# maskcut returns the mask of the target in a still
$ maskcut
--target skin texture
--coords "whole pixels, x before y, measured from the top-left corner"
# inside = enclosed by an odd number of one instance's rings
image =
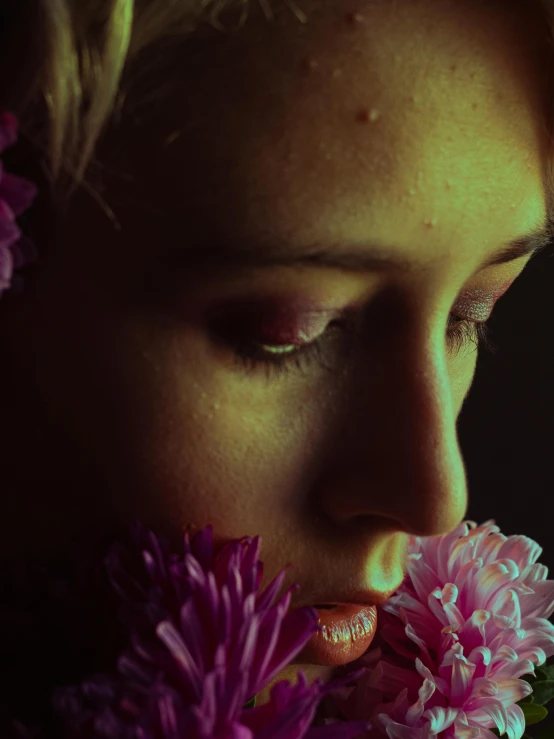
[[[484,270],[481,263],[508,241],[538,225],[546,213],[547,108],[541,26],[526,3],[406,2],[351,4],[359,20],[348,20],[343,2],[322,2],[304,27],[294,21],[272,27],[257,19],[228,41],[205,41],[209,64],[175,75],[175,94],[164,99],[148,119],[125,119],[106,141],[100,155],[110,167],[104,195],[122,224],[118,232],[85,194],[77,197],[53,250],[24,295],[0,305],[0,337],[9,350],[0,374],[12,389],[2,416],[0,457],[9,489],[1,504],[3,559],[18,553],[52,555],[83,530],[107,529],[123,515],[135,514],[176,540],[185,526],[212,524],[219,541],[257,534],[262,536],[263,588],[290,561],[295,563],[284,585],[301,584],[293,603],[319,603],[362,589],[391,590],[402,581],[408,537],[447,534],[465,518],[469,496],[456,423],[474,376],[477,354],[472,344],[456,355],[444,340],[448,316],[464,289],[496,292],[524,270],[526,259]],[[268,380],[263,369],[249,374],[233,361],[230,332],[216,340],[208,328],[208,311],[255,294],[263,303],[275,295],[300,320],[308,310],[352,308],[363,321],[363,339],[341,331],[325,345],[328,372],[317,365]],[[189,250],[200,243],[263,243],[270,237],[298,253],[303,242],[386,244],[388,252],[410,259],[411,268],[358,273],[317,267],[257,269],[201,268]],[[295,664],[276,678],[295,680],[299,666],[313,679],[330,677],[331,667]],[[269,689],[258,696],[258,704],[268,700]]]

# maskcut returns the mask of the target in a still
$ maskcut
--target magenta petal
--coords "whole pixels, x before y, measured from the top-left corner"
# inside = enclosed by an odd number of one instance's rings
[[[351,739],[372,728],[371,723],[366,721],[349,723],[343,722],[319,728],[310,728],[318,702],[323,694],[323,690],[318,679],[310,688],[302,670],[298,670],[298,683],[292,687],[288,681],[281,681],[272,688],[269,704],[243,712],[242,722],[250,728],[257,739],[300,739],[304,737],[311,739]]]
[[[8,112],[0,112],[0,153],[14,145],[17,140],[19,124],[16,116]]]
[[[256,689],[259,691],[290,663],[302,650],[313,634],[318,630],[316,620],[313,615],[314,609],[302,608],[287,614],[283,621],[278,642],[274,650],[270,660],[265,670],[265,674],[261,674],[259,679],[264,684]],[[275,618],[275,622],[280,623],[278,614]]]
[[[192,543],[192,547],[185,548],[186,553],[193,553],[203,569],[205,570],[213,568],[213,558],[214,554],[213,547],[213,527],[208,525],[205,529],[197,533]]]
[[[205,669],[208,663],[208,656],[205,641],[205,633],[200,622],[196,608],[192,598],[181,607],[180,619],[181,633],[187,635],[187,644],[195,663]]]
[[[232,610],[228,587],[224,585],[221,591],[220,607],[218,627],[218,635],[220,643],[228,645],[230,641],[232,633],[232,626],[233,622],[232,615]]]
[[[0,291],[9,288],[13,272],[13,257],[10,249],[3,246],[0,241]]]
[[[239,724],[233,723],[229,739],[253,739],[253,735],[252,731],[243,725]]]
[[[305,735],[305,739],[360,739],[360,735],[373,729],[373,724],[370,722],[361,721],[359,722],[339,723],[322,727],[310,727]]]
[[[20,239],[21,233],[19,228],[13,217],[12,213],[7,204],[0,200],[0,244],[5,248],[10,247]]]
[[[241,569],[242,578],[244,583],[244,587],[247,592],[252,592],[259,587],[259,574],[258,561],[260,552],[261,538],[258,536],[253,539],[251,544],[247,548],[244,557]]]
[[[22,215],[32,204],[38,193],[38,189],[35,184],[21,177],[8,173],[3,172],[0,177],[0,199],[5,200],[10,207],[16,217]]]
[[[30,207],[38,192],[37,186],[23,178],[5,172],[2,163],[0,164],[0,294],[11,287],[14,278],[13,271],[27,263],[37,258],[30,241],[21,239],[21,233],[15,222],[16,217],[22,214]],[[14,144],[17,140],[18,124],[16,117],[9,113],[0,113],[0,152]],[[21,276],[17,276],[16,291],[20,290],[23,283]],[[12,255],[8,256],[8,250],[12,246]]]
[[[23,234],[17,243],[15,243],[12,248],[12,252],[14,259],[14,268],[18,269],[29,264],[34,263],[38,261],[38,252],[32,240],[30,240],[27,236]]]
[[[258,609],[263,610],[270,608],[275,600],[281,588],[287,573],[285,568],[269,583],[263,593],[259,596],[258,603]]]
[[[256,739],[295,739],[304,735],[312,720],[319,700],[319,693],[317,684],[308,688],[303,670],[298,670],[298,683],[292,687],[288,681],[281,681],[272,687],[269,704],[244,713],[242,721],[255,731]]]
[[[196,664],[187,645],[184,641],[179,633],[170,622],[166,621],[159,624],[156,630],[157,635],[170,651],[174,661],[178,667],[182,677],[186,683],[192,686],[197,696],[202,695],[202,674],[200,669],[200,665]]]

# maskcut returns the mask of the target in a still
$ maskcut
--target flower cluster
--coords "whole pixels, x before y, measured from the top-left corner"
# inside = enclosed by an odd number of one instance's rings
[[[345,739],[360,736],[418,739],[441,737],[488,739],[505,734],[511,739],[522,739],[526,726],[542,720],[548,712],[543,706],[554,697],[554,667],[545,666],[546,657],[554,655],[554,627],[547,619],[554,610],[554,582],[546,579],[547,569],[536,562],[542,549],[527,536],[503,536],[492,521],[479,526],[470,520],[446,536],[411,540],[407,575],[400,589],[379,611],[379,630],[371,648],[359,660],[336,670],[333,680],[323,686],[318,679],[309,687],[301,669],[295,686],[284,680],[273,686],[268,704],[256,707],[252,698],[294,659],[317,629],[317,611],[308,607],[289,613],[292,588],[276,603],[287,567],[260,593],[264,565],[259,561],[260,537],[230,541],[216,554],[210,525],[190,539],[185,532],[183,552],[171,552],[167,541],[135,522],[128,530],[128,537],[112,544],[102,566],[125,639],[112,668],[94,673],[77,684],[66,684],[52,691],[51,706],[57,720],[55,734],[44,734],[22,716],[12,723],[16,736],[26,739],[147,739]]]
[[[14,275],[14,270],[36,261],[37,257],[36,249],[32,241],[26,236],[22,234],[16,222],[16,218],[24,213],[31,205],[37,194],[37,187],[26,179],[4,172],[2,163],[0,160],[0,295],[11,287],[17,291],[21,289],[22,281],[20,275]],[[7,148],[11,147],[17,140],[18,130],[18,121],[12,113],[0,113],[0,155]]]
[[[527,726],[542,720],[548,714],[543,705],[554,697],[554,667],[545,666],[546,657],[554,655],[554,627],[547,619],[554,610],[554,582],[546,579],[547,569],[536,561],[543,550],[527,536],[503,536],[493,521],[479,526],[470,520],[446,536],[411,540],[407,575],[400,589],[379,611],[379,630],[371,648],[359,660],[336,670],[334,678],[324,686],[318,679],[310,687],[300,669],[296,686],[282,681],[273,686],[268,704],[256,707],[253,697],[293,660],[318,628],[316,610],[307,607],[289,613],[292,586],[279,602],[274,602],[285,577],[286,568],[260,593],[264,565],[259,561],[260,537],[230,541],[216,554],[210,525],[190,539],[185,532],[183,552],[171,552],[167,541],[134,521],[126,537],[112,544],[102,566],[114,600],[108,604],[116,612],[125,641],[110,669],[98,671],[76,684],[66,684],[52,691],[51,706],[56,718],[56,739],[315,739],[345,739],[362,735],[395,739],[427,739],[435,736],[486,739],[506,734],[511,739],[521,739]],[[42,729],[21,717],[11,723],[17,737],[43,739]],[[91,556],[82,583],[88,580],[94,594]]]
[[[259,559],[260,537],[231,541],[215,556],[211,525],[196,534],[192,540],[184,533],[184,553],[171,553],[167,542],[135,522],[130,530],[132,546],[114,543],[105,561],[107,574],[119,601],[119,618],[128,635],[128,646],[120,655],[114,670],[93,675],[79,685],[58,688],[53,694],[53,705],[64,738],[74,739],[245,739],[349,739],[370,728],[368,721],[333,721],[322,727],[311,727],[318,703],[326,694],[347,684],[352,678],[338,678],[323,686],[318,679],[311,687],[300,669],[296,686],[284,680],[273,686],[268,705],[249,707],[245,705],[294,659],[317,629],[317,611],[307,607],[288,613],[293,586],[278,603],[273,603],[286,575],[284,569],[262,593],[258,592],[264,568]],[[25,735],[22,723],[17,723],[20,736]]]
[[[371,649],[347,669],[367,668],[365,675],[355,685],[325,699],[327,714],[350,719],[370,719],[374,727],[372,736],[387,736],[391,739],[426,739],[431,736],[488,739],[505,734],[511,739],[521,739],[527,725],[541,720],[548,714],[543,705],[554,697],[553,668],[539,669],[554,653],[554,626],[547,619],[554,612],[554,581],[546,580],[547,568],[536,562],[543,549],[527,536],[503,536],[493,520],[480,525],[469,520],[446,536],[411,539],[407,577],[399,590],[378,612],[379,628]]]

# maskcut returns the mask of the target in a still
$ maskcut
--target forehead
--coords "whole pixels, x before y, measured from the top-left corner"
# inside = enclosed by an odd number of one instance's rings
[[[157,184],[150,196],[171,216],[193,212],[198,219],[189,222],[191,228],[232,230],[253,240],[269,230],[286,238],[293,230],[299,240],[372,238],[378,241],[421,245],[421,221],[433,223],[441,249],[457,234],[456,248],[474,242],[476,229],[480,234],[479,252],[502,239],[508,239],[540,222],[546,192],[550,192],[547,167],[550,157],[547,123],[549,110],[544,58],[548,47],[544,26],[529,4],[443,1],[406,2],[360,4],[357,22],[335,2],[320,3],[306,25],[293,22],[272,25],[259,20],[231,38],[203,41],[193,63],[184,55],[182,73],[174,75],[173,94],[164,98],[148,132],[149,147],[143,147],[136,176]],[[137,133],[134,146],[144,144],[144,132]]]

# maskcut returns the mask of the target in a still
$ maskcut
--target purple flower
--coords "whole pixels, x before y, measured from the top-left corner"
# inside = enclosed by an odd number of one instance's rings
[[[197,533],[191,543],[187,532],[184,536],[184,554],[171,553],[167,542],[136,523],[131,527],[131,545],[115,544],[105,561],[110,581],[121,602],[119,616],[129,636],[129,645],[110,674],[98,674],[78,686],[59,689],[54,694],[54,706],[69,739],[285,739],[350,739],[371,727],[368,722],[329,721],[325,726],[311,727],[320,698],[350,682],[364,670],[324,685],[318,680],[310,687],[301,669],[296,686],[282,680],[272,688],[269,704],[245,709],[245,704],[268,684],[302,649],[318,627],[316,609],[302,608],[289,613],[291,594],[298,586],[292,586],[278,603],[274,602],[285,577],[286,567],[260,594],[263,566],[259,561],[260,537],[230,541],[215,555],[211,526]]]
[[[0,160],[0,295],[12,286],[13,271],[29,263],[36,261],[37,255],[34,245],[26,236],[22,235],[20,230],[16,223],[16,217],[21,215],[30,207],[38,192],[36,186],[27,180],[4,172],[2,163]],[[11,147],[17,140],[18,122],[15,116],[10,113],[0,113],[0,154],[7,148]]]
[[[366,665],[366,673],[353,688],[345,688],[326,699],[326,710],[332,715],[339,713],[350,720],[369,719],[373,724],[372,737],[387,736],[391,739],[427,739],[434,736],[494,739],[495,735],[489,729],[496,728],[511,739],[521,739],[525,729],[524,712],[516,703],[534,692],[531,685],[519,677],[532,673],[554,654],[554,626],[547,619],[554,612],[554,581],[546,580],[547,568],[536,562],[543,549],[527,536],[503,536],[493,520],[480,526],[469,520],[448,535],[423,539],[415,537],[411,541],[407,577],[399,590],[379,611],[379,628],[371,649],[348,669]]]

